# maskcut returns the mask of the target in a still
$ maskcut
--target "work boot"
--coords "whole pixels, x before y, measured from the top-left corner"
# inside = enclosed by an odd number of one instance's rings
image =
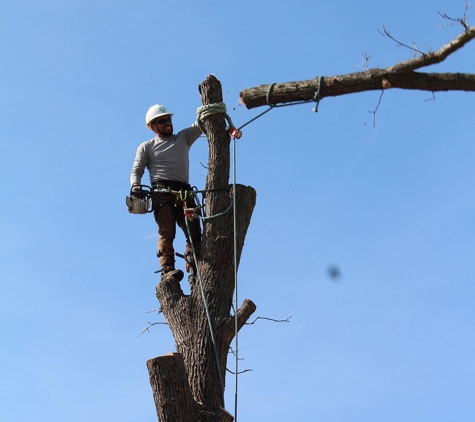
[[[161,274],[161,281],[172,278],[179,282],[183,279],[184,275],[183,271],[179,269],[176,269],[172,266],[167,266],[167,265],[162,267]]]

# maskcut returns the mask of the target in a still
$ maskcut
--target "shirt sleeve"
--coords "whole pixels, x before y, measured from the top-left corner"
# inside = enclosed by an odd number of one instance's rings
[[[138,148],[136,154],[133,165],[130,177],[130,181],[131,185],[135,183],[141,184],[141,180],[146,166],[148,161],[148,157],[145,143],[142,143]]]
[[[188,128],[182,130],[185,132],[186,137],[188,145],[191,146],[200,136],[203,133],[200,127],[196,121]]]

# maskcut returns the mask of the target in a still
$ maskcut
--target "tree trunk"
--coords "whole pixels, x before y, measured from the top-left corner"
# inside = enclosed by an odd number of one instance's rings
[[[197,421],[196,405],[191,393],[185,368],[183,358],[180,354],[175,353],[166,356],[154,358],[147,361],[147,366],[156,406],[157,414],[158,419],[162,422],[186,421],[193,422]]]
[[[185,295],[177,281],[173,279],[161,281],[156,290],[162,311],[175,339],[177,353],[170,359],[164,357],[152,359],[147,364],[159,420],[163,422],[168,420],[183,421],[230,421],[234,419],[224,408],[224,391],[227,359],[231,342],[235,335],[235,320],[231,312],[234,288],[234,256],[233,209],[224,215],[204,221],[199,265],[208,311],[207,315],[198,276],[189,276],[190,295]],[[252,187],[237,185],[235,193],[229,183],[230,155],[230,137],[225,128],[224,114],[214,114],[203,121],[209,144],[208,174],[206,184],[206,217],[215,216],[229,207],[232,195],[236,195],[236,207],[237,265],[240,259],[245,238],[256,200],[256,192]],[[221,83],[211,74],[200,86],[203,105],[222,102]],[[238,330],[242,327],[256,308],[253,302],[246,298],[238,312]],[[173,419],[183,403],[183,419]],[[188,390],[183,384],[188,386],[194,405],[190,405]],[[214,335],[214,342],[208,319],[208,314]]]

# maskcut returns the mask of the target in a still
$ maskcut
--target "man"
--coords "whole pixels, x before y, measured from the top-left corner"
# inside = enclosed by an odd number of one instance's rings
[[[132,194],[140,190],[141,179],[146,167],[149,173],[152,190],[192,191],[189,182],[189,149],[202,132],[197,122],[173,135],[172,113],[165,107],[157,104],[149,108],[145,116],[146,126],[156,134],[155,138],[141,144],[137,150],[130,178],[132,189]],[[175,252],[173,246],[177,224],[183,231],[186,238],[186,246],[185,255],[187,271],[192,272],[195,268],[190,240],[193,244],[198,257],[201,240],[201,229],[199,220],[195,219],[188,222],[192,239],[189,238],[183,210],[183,202],[170,192],[155,192],[152,198],[152,206],[155,220],[158,226],[159,237],[157,254],[161,266],[162,278],[173,277],[179,281],[183,278],[183,271],[175,269]],[[197,206],[191,196],[186,202],[187,208],[193,208]]]

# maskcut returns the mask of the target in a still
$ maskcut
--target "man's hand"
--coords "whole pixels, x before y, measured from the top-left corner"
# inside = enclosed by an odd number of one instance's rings
[[[142,190],[141,186],[137,185],[133,185],[131,189],[131,196],[139,197],[139,198],[143,196],[142,194]]]

